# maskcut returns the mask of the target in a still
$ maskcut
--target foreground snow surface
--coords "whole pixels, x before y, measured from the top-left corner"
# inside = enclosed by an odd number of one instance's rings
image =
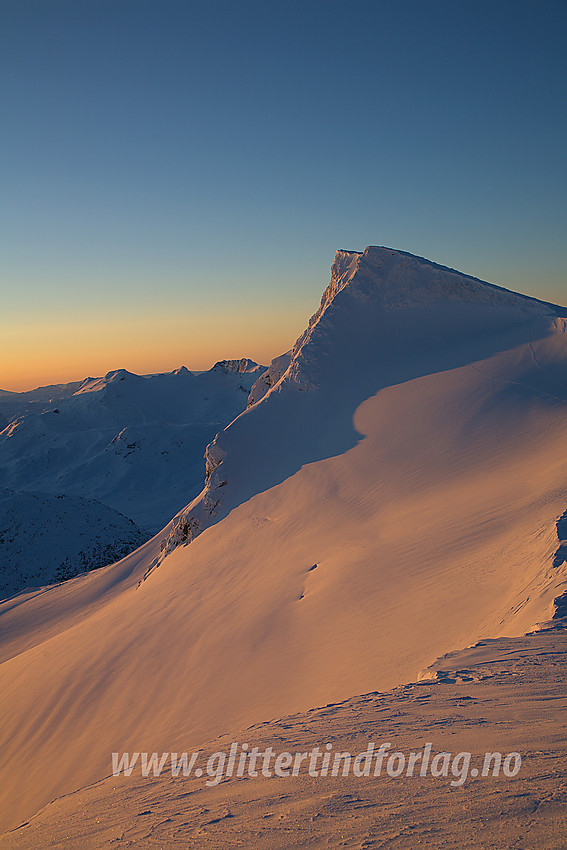
[[[420,752],[429,741],[433,753],[472,753],[471,766],[483,764],[485,752],[522,753],[522,766],[515,777],[468,775],[462,786],[450,787],[455,777],[418,776],[389,777],[384,767],[380,776],[310,777],[305,769],[296,777],[225,778],[215,787],[206,787],[204,778],[171,777],[171,771],[145,778],[136,769],[129,778],[111,776],[45,807],[27,824],[0,838],[0,846],[17,850],[31,848],[210,848],[216,850],[241,847],[274,850],[293,848],[395,848],[399,850],[478,850],[520,848],[527,850],[564,850],[567,831],[567,749],[563,732],[567,694],[564,675],[567,646],[565,631],[491,641],[441,660],[427,673],[429,678],[382,693],[371,693],[222,736],[202,746],[204,759],[216,752],[228,752],[233,741],[292,754],[331,744],[334,752],[362,753],[370,742],[391,744],[391,752]]]
[[[550,617],[566,580],[557,523],[567,507],[567,342],[565,311],[491,286],[411,256],[385,249],[368,249],[362,254],[339,252],[322,306],[292,351],[285,371],[255,392],[258,401],[221,433],[208,450],[208,478],[204,491],[157,536],[117,564],[40,592],[24,594],[0,607],[2,638],[0,744],[3,776],[9,777],[0,813],[4,830],[18,825],[47,803],[109,775],[111,751],[185,751],[224,732],[410,682],[439,656],[487,638],[520,635]],[[439,728],[448,734],[452,715],[440,712]],[[353,809],[345,799],[338,805],[343,814]],[[312,794],[335,795],[320,785]],[[272,801],[279,818],[283,803]],[[269,785],[261,793],[280,794]]]

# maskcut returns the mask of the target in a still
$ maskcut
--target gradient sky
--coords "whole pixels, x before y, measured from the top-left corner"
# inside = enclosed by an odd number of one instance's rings
[[[249,356],[263,363],[290,347],[318,305],[336,248],[362,250],[368,243],[399,248],[536,297],[566,303],[566,3],[524,0],[388,0],[252,0],[3,0],[0,7],[2,104],[0,388],[18,390],[123,368],[143,373],[177,368],[207,369],[217,358]]]

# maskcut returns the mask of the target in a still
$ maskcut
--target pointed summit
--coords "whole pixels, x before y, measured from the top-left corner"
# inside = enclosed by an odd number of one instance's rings
[[[403,309],[436,304],[444,300],[474,302],[495,305],[510,305],[525,311],[534,310],[544,313],[555,313],[556,306],[503,288],[415,255],[385,247],[369,246],[362,252],[338,250],[331,271],[331,281],[322,298],[320,308],[310,321],[312,325],[343,290],[347,290],[360,301],[370,300],[379,302],[384,310]]]
[[[353,446],[358,438],[351,423],[358,405],[386,387],[481,360],[513,345],[521,345],[549,331],[550,323],[567,314],[565,309],[494,285],[414,255],[384,247],[369,246],[362,252],[338,250],[331,269],[331,280],[322,297],[320,305],[291,351],[275,359],[251,389],[248,410],[215,437],[206,452],[206,479],[203,491],[173,522],[173,528],[164,544],[165,552],[194,537],[245,500],[297,471],[303,464],[335,455]]]

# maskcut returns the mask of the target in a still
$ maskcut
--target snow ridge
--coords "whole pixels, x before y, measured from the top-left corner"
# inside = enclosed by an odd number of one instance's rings
[[[382,367],[384,357],[394,358],[385,341],[381,349],[381,338],[387,339],[395,326],[410,346],[423,347],[431,355],[441,345],[458,346],[462,338],[469,339],[502,331],[505,327],[520,326],[531,320],[566,314],[562,308],[494,285],[414,255],[384,247],[369,246],[362,252],[338,250],[332,266],[330,282],[323,294],[320,305],[291,351],[275,359],[251,389],[247,409],[209,444],[206,451],[206,477],[204,490],[172,521],[170,531],[163,543],[164,554],[191,540],[230,509],[229,493],[234,482],[225,470],[227,456],[241,449],[234,432],[243,433],[242,417],[251,415],[257,406],[269,403],[275,393],[318,391],[325,383],[332,389],[334,378],[327,365],[332,361],[346,372],[362,367],[361,357],[367,352],[376,369]]]

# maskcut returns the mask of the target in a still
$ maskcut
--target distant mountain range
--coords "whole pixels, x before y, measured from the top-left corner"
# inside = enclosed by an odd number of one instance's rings
[[[114,561],[131,551],[165,525],[202,487],[205,448],[219,430],[246,408],[249,390],[265,369],[249,359],[220,361],[210,371],[193,373],[184,367],[170,373],[141,376],[120,369],[105,376],[21,393],[0,392],[0,485],[4,490],[0,500],[0,594],[49,583]]]

